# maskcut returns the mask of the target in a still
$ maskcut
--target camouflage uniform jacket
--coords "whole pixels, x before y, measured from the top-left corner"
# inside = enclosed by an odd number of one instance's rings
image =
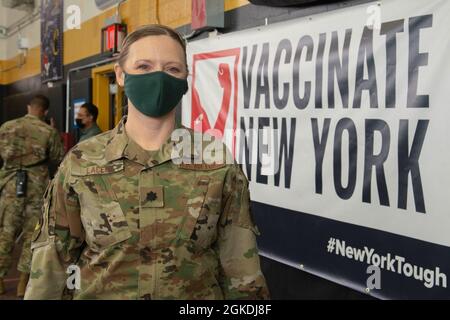
[[[58,164],[62,159],[64,155],[64,151],[60,136],[56,130],[37,117],[29,114],[23,117],[6,122],[0,128],[0,156],[3,161],[3,165],[0,171],[0,191],[14,176],[17,171],[21,168],[27,171],[28,175],[28,183],[41,188],[42,192],[38,197],[42,197],[42,194],[48,182],[48,160]]]
[[[0,190],[17,170],[21,167],[34,177],[38,177],[42,180],[48,180],[48,170],[46,160],[58,163],[61,161],[64,155],[64,151],[60,136],[56,130],[35,116],[27,114],[24,117],[6,122],[0,128],[0,156],[3,161],[3,166],[0,171]]]
[[[260,268],[255,236],[258,232],[252,220],[249,205],[248,181],[236,164],[176,164],[170,159],[174,144],[169,138],[158,151],[150,152],[142,149],[125,134],[125,117],[117,127],[75,146],[64,160],[53,182],[46,191],[42,222],[34,234],[31,278],[26,293],[25,299],[58,299],[70,296],[75,299],[255,299],[269,298],[266,283]],[[67,267],[75,263],[80,269],[81,289],[71,291],[69,295],[66,287]],[[194,148],[191,155],[198,156]]]

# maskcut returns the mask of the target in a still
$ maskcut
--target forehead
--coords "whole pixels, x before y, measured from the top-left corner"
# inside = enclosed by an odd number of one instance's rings
[[[130,45],[128,56],[128,60],[132,62],[142,59],[167,61],[171,61],[184,62],[184,51],[180,43],[171,37],[167,35],[157,35],[155,36],[147,36],[138,40]]]
[[[88,114],[88,110],[84,107],[80,107],[79,112],[79,113],[84,114]]]

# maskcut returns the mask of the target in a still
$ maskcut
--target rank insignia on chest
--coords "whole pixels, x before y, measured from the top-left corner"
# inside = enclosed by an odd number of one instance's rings
[[[164,207],[164,187],[162,186],[155,186],[151,187],[141,187],[140,190],[140,203],[141,207],[147,207],[160,208]]]

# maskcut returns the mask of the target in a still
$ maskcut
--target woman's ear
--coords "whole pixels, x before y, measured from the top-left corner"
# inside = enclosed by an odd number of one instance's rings
[[[119,86],[123,87],[124,85],[124,79],[125,75],[123,70],[121,66],[117,63],[114,66],[115,76],[116,74],[116,80],[119,85]]]

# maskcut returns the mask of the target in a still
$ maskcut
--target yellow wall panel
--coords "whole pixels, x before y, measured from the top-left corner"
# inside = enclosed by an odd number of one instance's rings
[[[7,83],[5,79],[3,78],[6,77],[6,73],[4,72],[0,72],[0,85],[5,84]],[[0,60],[0,70],[6,69],[6,65],[5,67],[6,61],[4,61]]]
[[[135,30],[139,26],[143,24],[156,23],[155,8],[155,0],[129,0],[122,5],[120,10],[123,21],[127,24],[128,32]]]
[[[191,6],[192,8],[191,0],[168,0],[166,1],[160,1],[159,9],[160,23],[167,25],[174,28],[187,24],[191,23]]]
[[[105,12],[83,23],[82,24],[80,29],[67,30],[64,34],[64,64],[68,64],[100,53],[101,47],[101,29],[103,26],[104,19],[112,14]]]
[[[12,83],[25,78],[33,76],[40,73],[41,69],[40,62],[40,47],[35,47],[28,50],[27,56],[25,61],[26,63],[19,68],[15,68],[5,72],[0,72],[0,84],[7,84]],[[12,67],[17,66],[19,61],[19,54],[17,56],[11,59],[1,62],[1,66],[0,69],[6,69]]]
[[[225,0],[224,7],[225,7],[225,11],[227,11],[249,4],[249,1],[245,0]]]

